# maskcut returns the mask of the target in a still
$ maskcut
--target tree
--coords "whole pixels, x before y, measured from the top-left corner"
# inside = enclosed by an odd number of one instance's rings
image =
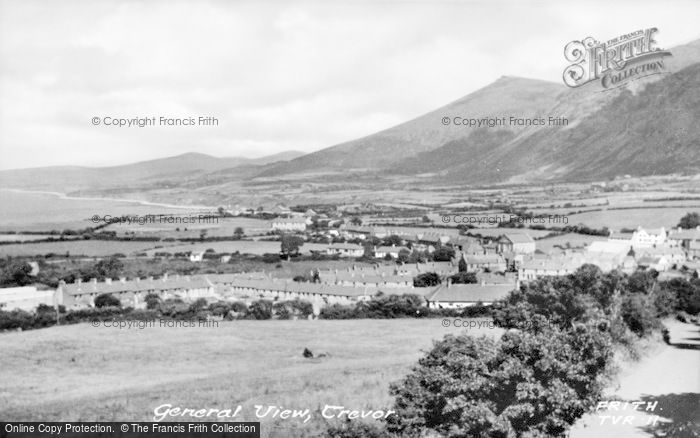
[[[700,226],[700,214],[696,212],[691,212],[693,213],[688,213],[680,219],[678,227],[685,229],[691,229]]]
[[[241,227],[236,227],[234,230],[234,237],[237,239],[241,239],[244,235],[244,229]]]
[[[350,219],[350,223],[357,226],[361,226],[363,222],[361,218],[357,216],[354,216],[354,217]]]
[[[258,300],[251,303],[246,313],[246,317],[250,319],[261,320],[270,319],[272,318],[273,306],[272,302],[268,300]]]
[[[94,302],[95,307],[99,308],[108,307],[121,307],[121,303],[119,299],[108,293],[98,295],[95,299]]]
[[[0,273],[0,286],[6,287],[23,286],[33,283],[33,279],[30,275],[32,268],[28,263],[17,261],[16,262],[12,262],[5,266]]]
[[[397,413],[387,419],[387,429],[398,436],[485,437],[538,437],[563,436],[569,427],[597,402],[605,385],[605,375],[613,361],[612,344],[603,324],[576,325],[567,331],[541,324],[542,331],[506,332],[498,342],[487,337],[457,336],[448,335],[421,359],[410,375],[400,382],[392,385],[390,391],[396,398],[394,409]]]
[[[414,278],[414,287],[429,287],[438,285],[442,282],[438,273],[432,272],[428,272],[426,273],[420,274]]]
[[[404,248],[399,251],[398,255],[397,262],[402,263],[407,263],[410,259],[411,252],[408,250]]]
[[[118,258],[114,256],[104,259],[103,259],[96,263],[94,267],[96,274],[94,277],[99,279],[119,277],[122,273],[124,268],[124,263]]]
[[[458,267],[458,272],[467,272],[468,268],[466,261],[463,256],[459,258]]]
[[[301,246],[302,246],[304,242],[302,238],[298,236],[287,234],[283,234],[281,238],[281,253],[288,257],[291,255],[297,255]]]
[[[383,239],[383,244],[387,246],[399,246],[403,244],[403,240],[398,236],[396,235],[390,235]]]
[[[149,293],[145,298],[144,300],[146,303],[147,309],[152,310],[157,309],[162,302],[162,301],[161,297],[157,294],[153,293]]]
[[[454,250],[448,247],[440,246],[435,251],[433,254],[433,260],[437,262],[444,261],[450,261],[454,258],[455,254]]]
[[[460,272],[449,277],[453,284],[477,284],[478,280],[475,272]]]

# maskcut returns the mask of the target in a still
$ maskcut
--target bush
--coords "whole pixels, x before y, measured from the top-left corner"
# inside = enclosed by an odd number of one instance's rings
[[[404,380],[391,386],[391,394],[397,397],[394,407],[398,414],[387,419],[387,430],[402,436],[487,437],[540,436],[562,436],[570,426],[598,401],[605,385],[605,373],[614,358],[611,341],[603,326],[589,325],[578,325],[566,330],[544,325],[542,331],[524,332],[506,332],[499,342],[486,337],[455,336],[449,335],[435,345]]]
[[[99,295],[95,298],[94,303],[95,307],[99,308],[106,307],[121,307],[121,303],[119,299],[110,294],[105,293]]]
[[[659,322],[656,317],[654,310],[653,304],[650,297],[638,294],[624,296],[621,303],[620,314],[622,319],[628,328],[639,337],[644,337],[650,335],[653,330],[659,328]]]
[[[341,425],[333,425],[328,427],[325,436],[329,438],[390,438],[394,435],[389,434],[381,425],[374,423],[368,423],[357,421],[348,420]]]
[[[323,307],[320,312],[319,317],[321,319],[328,319],[332,320],[343,319],[354,319],[358,318],[358,313],[354,305],[350,305],[332,304],[332,305]]]
[[[280,319],[306,318],[313,313],[313,307],[311,303],[297,299],[289,301],[274,302],[273,311],[277,318]]]
[[[430,287],[438,285],[441,283],[441,279],[438,273],[432,272],[428,272],[426,273],[420,274],[414,278],[414,287]]]
[[[250,319],[261,320],[272,319],[272,314],[273,306],[271,301],[267,300],[258,300],[251,303],[247,310],[246,314],[246,318]]]

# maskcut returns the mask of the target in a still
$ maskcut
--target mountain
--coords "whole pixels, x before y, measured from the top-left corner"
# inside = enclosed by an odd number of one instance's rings
[[[296,151],[286,151],[276,154],[253,159],[241,157],[216,157],[200,153],[187,153],[176,156],[116,166],[103,167],[55,166],[39,168],[5,170],[0,172],[0,186],[4,188],[19,188],[39,190],[57,190],[69,192],[75,190],[115,188],[169,178],[188,179],[231,168],[254,167],[267,165],[299,157],[304,153]]]
[[[513,77],[502,77],[494,83],[430,113],[386,130],[266,168],[257,176],[262,177],[297,174],[311,178],[318,173],[372,173],[386,176],[397,175],[435,177],[435,182],[444,181],[473,184],[483,182],[493,183],[506,182],[589,180],[612,178],[619,175],[645,175],[700,172],[699,124],[700,114],[700,76],[700,39],[671,49],[672,56],[664,58],[667,73],[629,82],[626,86],[603,92],[590,85],[573,89],[560,84]],[[530,118],[566,117],[568,126],[498,126],[491,128],[468,128],[440,123],[442,118],[455,116],[479,118],[484,116]]]
[[[260,176],[271,176],[292,173],[323,171],[331,169],[341,170],[354,169],[375,169],[387,167],[404,157],[414,155],[434,149],[450,141],[467,136],[473,128],[451,124],[445,127],[442,122],[443,117],[479,118],[488,116],[511,115],[519,117],[534,117],[540,115],[555,103],[556,96],[566,89],[564,85],[545,81],[512,77],[502,77],[492,84],[434,111],[402,124],[363,138],[334,146],[275,166],[261,173]]]

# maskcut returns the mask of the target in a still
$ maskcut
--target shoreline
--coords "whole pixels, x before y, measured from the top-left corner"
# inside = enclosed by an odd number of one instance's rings
[[[70,196],[65,193],[59,192],[47,191],[29,190],[17,189],[1,188],[0,191],[4,191],[8,192],[32,194],[51,195],[63,200],[76,201],[103,201],[120,202],[148,206],[178,209],[211,209],[215,210],[218,207],[198,205],[179,205],[162,203],[133,199],[116,198],[96,197],[82,197]]]

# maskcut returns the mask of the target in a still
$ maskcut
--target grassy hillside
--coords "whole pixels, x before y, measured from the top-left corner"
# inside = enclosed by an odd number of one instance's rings
[[[221,323],[218,328],[154,328],[121,330],[84,324],[25,332],[0,334],[3,350],[0,361],[0,417],[7,421],[152,421],[154,407],[167,403],[181,407],[225,409],[243,405],[243,420],[254,421],[254,405],[261,404],[311,410],[313,419],[305,424],[292,420],[263,421],[263,436],[290,437],[310,436],[323,429],[324,421],[318,410],[325,405],[342,405],[357,409],[390,409],[392,401],[387,392],[389,383],[402,377],[434,340],[463,329],[441,327],[441,319],[404,320],[305,321],[238,321]],[[322,360],[303,359],[303,348],[330,353],[330,357]],[[500,335],[500,329],[483,329],[469,332],[475,334]]]

